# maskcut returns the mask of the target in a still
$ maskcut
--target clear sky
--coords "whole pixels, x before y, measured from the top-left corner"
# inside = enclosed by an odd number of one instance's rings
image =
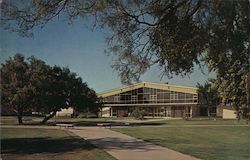
[[[112,57],[105,55],[104,51],[107,47],[105,40],[105,31],[97,30],[92,31],[90,26],[86,25],[86,21],[77,20],[73,24],[69,24],[65,19],[57,19],[50,22],[42,29],[38,28],[34,31],[34,37],[30,38],[26,38],[18,36],[17,33],[13,33],[2,29],[0,29],[1,36],[0,37],[0,62],[3,63],[8,57],[13,55],[16,53],[22,53],[27,57],[33,55],[36,57],[41,59],[50,65],[68,66],[72,72],[76,72],[78,76],[82,77],[83,81],[87,82],[89,86],[97,92],[108,90],[122,86],[119,79],[117,72],[110,67],[112,63]],[[204,83],[208,77],[213,77],[214,74],[208,73],[206,68],[204,68],[205,74],[201,73],[199,67],[195,66],[194,72],[188,77],[175,76],[171,80],[164,76],[161,80],[160,73],[157,67],[154,67],[141,77],[141,81],[158,82],[162,83],[169,82],[169,84],[173,84],[190,86],[194,86],[198,83]]]

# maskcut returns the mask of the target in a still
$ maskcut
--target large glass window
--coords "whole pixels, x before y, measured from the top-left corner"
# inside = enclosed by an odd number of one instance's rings
[[[177,100],[178,98],[178,94],[175,92],[174,92],[170,94],[170,99],[173,100]]]
[[[178,92],[165,90],[149,88],[147,88],[143,87],[145,88],[140,88],[125,92],[107,97],[106,96],[103,100],[104,103],[109,104],[107,103],[113,104],[111,103],[120,104],[136,104],[157,103],[167,103],[165,104],[172,103],[197,103],[198,101],[198,95],[196,94],[191,94]]]
[[[114,102],[120,102],[120,95],[115,95],[114,98]]]
[[[138,99],[137,95],[132,95],[131,97],[131,101],[137,101],[138,100],[137,97]]]
[[[157,95],[149,95],[149,101],[155,103],[157,100]]]

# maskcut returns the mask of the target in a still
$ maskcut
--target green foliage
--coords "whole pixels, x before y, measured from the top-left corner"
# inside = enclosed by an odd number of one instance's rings
[[[2,98],[1,105],[7,107],[11,110],[17,113],[19,123],[22,124],[22,115],[24,111],[29,109],[30,105],[30,101],[32,97],[32,93],[34,89],[32,85],[30,85],[29,80],[28,64],[25,62],[25,58],[20,54],[16,54],[14,57],[7,60],[5,64],[2,64],[1,71],[1,88]]]
[[[202,107],[203,106],[207,107],[208,111],[208,115],[210,118],[210,111],[211,107],[217,107],[218,104],[219,106],[220,100],[220,99],[217,87],[212,85],[212,83],[207,82],[203,85],[202,85],[198,83],[196,87],[198,88],[199,99],[199,103]]]
[[[215,86],[217,86],[220,95],[223,99],[223,101],[230,101],[233,105],[237,112],[242,112],[246,116],[247,112],[247,91],[250,96],[250,90],[247,90],[246,83],[250,84],[250,82],[247,82],[247,76],[250,72],[250,59],[249,36],[250,34],[249,17],[247,17],[249,10],[249,2],[245,1],[219,1],[213,5],[212,10],[212,14],[209,19],[214,20],[211,26],[210,26],[212,34],[209,35],[209,41],[207,49],[207,53],[203,59],[206,63],[211,71],[216,71],[217,78],[213,82]]]
[[[238,116],[239,119],[242,114],[245,117],[247,117],[247,113],[249,112],[247,105],[246,82],[245,77],[247,77],[243,74],[239,75],[235,75],[234,73],[230,74],[226,74],[228,75],[227,78],[224,78],[220,76],[219,75],[217,79],[213,80],[213,84],[216,86],[217,86],[220,97],[222,97],[222,101],[226,103],[231,103],[237,112]],[[250,82],[248,82],[249,83],[250,85]]]
[[[51,67],[41,60],[37,59],[33,57],[29,57],[26,62],[25,57],[20,54],[16,54],[13,59],[12,57],[4,63],[1,68],[1,80],[2,100],[2,104],[3,108],[7,108],[17,113],[20,125],[22,122],[22,118],[23,112],[28,111],[34,111],[42,113],[45,116],[42,123],[44,123],[54,116],[57,112],[64,108],[73,107],[75,111],[83,111],[87,110],[91,112],[98,113],[98,100],[95,91],[89,88],[87,84],[82,82],[81,78],[76,76],[76,74],[71,72],[68,68],[63,68],[56,66]],[[45,115],[50,114],[47,116]]]
[[[222,85],[218,87],[223,97],[233,99],[236,109],[243,105],[245,106],[250,105],[250,89],[246,90],[246,86],[250,86],[246,81],[248,73],[248,80],[250,76],[249,37],[250,33],[249,12],[249,0],[232,1],[218,0],[217,1],[201,0],[151,0],[147,1],[137,0],[124,0],[126,1],[115,0],[111,1],[107,0],[96,1],[92,0],[76,1],[61,0],[55,1],[31,0],[25,3],[5,1],[2,2],[2,12],[1,22],[6,29],[10,29],[17,32],[23,36],[29,35],[35,27],[42,27],[49,21],[56,16],[61,15],[66,16],[71,22],[76,18],[92,17],[94,26],[110,29],[110,34],[107,38],[107,42],[109,46],[107,52],[113,53],[115,60],[113,68],[118,71],[123,83],[130,83],[133,81],[138,81],[141,75],[145,73],[151,66],[155,65],[159,66],[162,71],[163,75],[171,76],[176,74],[185,75],[191,73],[195,63],[198,64],[202,61],[206,63],[211,71],[215,71],[217,75],[217,79]],[[248,96],[248,102],[244,100],[247,94]]]
[[[213,83],[206,82],[204,83],[206,84],[202,85],[198,83],[197,86],[198,90],[199,98],[201,98],[201,103],[209,106],[216,106],[219,102],[219,97],[218,92],[216,86],[213,85]]]
[[[195,0],[151,1],[132,0],[121,1],[117,0],[111,1],[106,0],[96,1],[92,0],[78,1],[70,1],[62,0],[54,1],[32,0],[21,5],[17,2],[2,3],[2,22],[6,29],[11,29],[24,36],[30,35],[35,27],[43,26],[54,17],[61,15],[69,19],[71,22],[79,17],[83,18],[89,16],[93,18],[93,25],[103,28],[107,26],[110,30],[111,35],[106,38],[110,48],[106,52],[112,52],[117,59],[113,66],[120,74],[123,83],[127,83],[138,80],[143,73],[153,65],[159,65],[165,74],[169,76],[173,74],[187,74],[192,72],[194,63],[199,63],[199,57],[202,53],[206,53],[206,61],[213,63],[212,69],[224,68],[228,65],[220,64],[230,54],[235,55],[239,54],[242,55],[234,58],[245,57],[245,59],[240,61],[245,69],[247,60],[246,56],[249,46],[248,39],[249,33],[248,10],[249,0],[235,1],[224,1],[222,0],[214,2],[210,1]]]
[[[146,114],[147,113],[143,110],[141,110],[137,108],[128,116],[133,117],[136,119],[144,119],[144,117]]]

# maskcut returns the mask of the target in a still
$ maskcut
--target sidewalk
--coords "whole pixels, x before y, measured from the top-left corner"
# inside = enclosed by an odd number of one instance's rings
[[[173,150],[156,145],[134,138],[124,134],[107,129],[98,127],[77,127],[74,129],[70,129],[70,131],[83,138],[87,140],[96,146],[104,150],[114,157],[118,159],[119,160],[155,160],[153,159],[162,160],[198,160],[197,158],[187,155],[181,153]]]

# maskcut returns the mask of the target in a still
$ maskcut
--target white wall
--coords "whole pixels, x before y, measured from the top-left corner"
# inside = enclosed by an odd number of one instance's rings
[[[223,116],[222,114],[223,119],[236,119],[237,118],[236,111],[234,110],[223,109]]]
[[[56,115],[57,116],[71,116],[69,115],[73,114],[73,108],[69,107],[71,108],[66,109],[62,109],[62,110],[57,112]]]
[[[111,116],[110,113],[110,108],[112,107],[103,107],[102,110],[102,117],[110,117]]]

